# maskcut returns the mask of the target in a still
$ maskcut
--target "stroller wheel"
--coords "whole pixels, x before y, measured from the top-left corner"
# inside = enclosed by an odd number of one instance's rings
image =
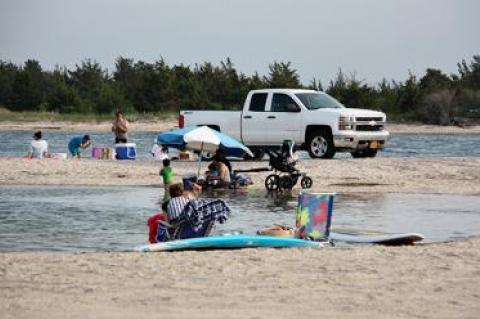
[[[291,177],[286,175],[280,178],[280,187],[283,189],[287,190],[291,190],[292,189],[294,185],[293,186],[293,181]]]
[[[304,189],[308,189],[312,187],[313,183],[312,179],[309,177],[308,176],[304,176],[303,178],[302,176],[301,183],[301,187]]]
[[[280,180],[279,176],[275,174],[271,174],[270,176],[269,174],[265,180],[265,186],[268,191],[271,191],[278,190],[278,189],[280,185]]]

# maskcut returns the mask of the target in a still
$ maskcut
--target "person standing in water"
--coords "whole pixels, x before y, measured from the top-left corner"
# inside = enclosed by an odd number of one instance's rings
[[[164,195],[163,202],[167,202],[170,198],[169,193],[169,189],[173,181],[174,172],[173,171],[170,165],[170,161],[168,158],[163,160],[163,167],[160,171],[159,174],[162,176],[164,185]]]
[[[128,130],[128,122],[126,119],[125,114],[121,111],[117,111],[115,115],[116,118],[112,124],[112,131],[115,135],[115,144],[122,143],[127,143],[128,135],[127,136]]]

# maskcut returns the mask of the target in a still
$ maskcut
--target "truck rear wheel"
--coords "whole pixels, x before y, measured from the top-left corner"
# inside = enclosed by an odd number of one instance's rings
[[[333,158],[335,154],[335,150],[333,142],[333,138],[330,132],[325,129],[319,129],[321,130],[316,130],[311,133],[308,140],[307,147],[309,154],[311,158],[319,158],[328,159]]]

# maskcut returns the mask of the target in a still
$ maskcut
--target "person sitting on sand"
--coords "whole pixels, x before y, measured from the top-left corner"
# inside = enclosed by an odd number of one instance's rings
[[[44,157],[50,157],[49,153],[48,152],[48,145],[47,141],[43,140],[42,137],[42,132],[40,131],[36,131],[33,136],[33,140],[31,142],[29,151],[27,155],[27,158],[32,159],[32,158],[41,159]]]
[[[83,137],[81,136],[76,136],[74,137],[69,141],[68,148],[69,151],[72,156],[72,158],[77,157],[79,160],[81,157],[81,149],[85,149],[89,147],[91,144],[91,140],[89,135],[84,135]]]
[[[166,159],[169,159],[169,154],[168,147],[161,145],[158,144],[158,141],[155,137],[154,141],[154,145],[152,147],[151,153],[155,160],[159,160],[162,161]]]
[[[182,148],[179,153],[178,158],[180,160],[190,160],[191,158],[190,154],[186,148]]]
[[[232,166],[229,160],[226,158],[224,150],[219,148],[220,149],[217,149],[215,154],[220,162],[224,163],[227,167],[230,173],[232,173]]]
[[[122,143],[127,143],[128,135],[127,136],[128,130],[128,122],[126,119],[125,114],[121,111],[117,111],[115,115],[116,117],[113,123],[112,124],[112,131],[115,135],[115,144]]]
[[[213,186],[220,187],[227,187],[230,183],[230,172],[227,166],[222,161],[221,163],[221,158],[216,154],[213,158],[212,163],[208,166],[209,170],[207,174],[207,184],[211,183],[210,182],[218,180]]]

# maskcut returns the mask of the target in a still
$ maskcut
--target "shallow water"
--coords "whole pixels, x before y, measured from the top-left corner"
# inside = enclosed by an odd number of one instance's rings
[[[148,187],[60,187],[18,186],[12,187],[0,186],[0,251],[117,251],[128,250],[147,241],[146,219],[158,209],[158,201],[162,198],[163,189]],[[416,232],[423,233],[428,241],[441,241],[480,235],[480,197],[451,195],[385,194],[337,195],[335,200],[332,227],[337,228],[345,228],[361,230],[378,230],[388,232]],[[296,205],[296,195],[270,196],[264,193],[256,194],[243,191],[214,194],[226,199],[232,209],[232,216],[226,224],[217,226],[217,233],[241,232],[251,233],[275,223],[294,224],[294,213]]]
[[[451,157],[480,156],[480,134],[393,134],[388,142],[386,149],[377,154],[381,157]],[[26,155],[31,139],[32,131],[6,131],[0,133],[0,157],[14,157]],[[71,137],[84,134],[86,132],[76,132],[78,133],[66,132],[46,131],[42,134],[49,143],[51,153],[63,153],[67,152],[67,144]],[[157,133],[149,132],[135,132],[130,135],[130,141],[137,144],[137,157],[141,159],[146,159],[151,158],[150,151]],[[98,145],[113,146],[113,138],[111,133],[90,133],[94,145]],[[335,158],[350,157],[349,153],[338,153]],[[91,148],[83,152],[86,157],[89,157],[91,153]],[[301,158],[308,158],[307,152],[300,152]]]

